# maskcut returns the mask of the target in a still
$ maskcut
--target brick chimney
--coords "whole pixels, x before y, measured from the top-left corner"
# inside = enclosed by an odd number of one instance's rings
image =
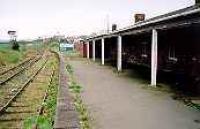
[[[112,31],[118,30],[117,29],[117,25],[116,24],[112,24]]]
[[[135,19],[135,23],[140,22],[145,20],[145,14],[136,14],[134,15]]]

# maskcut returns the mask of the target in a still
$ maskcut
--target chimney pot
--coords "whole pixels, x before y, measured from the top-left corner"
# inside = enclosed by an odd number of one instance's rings
[[[118,30],[117,29],[117,25],[116,24],[112,24],[112,31]]]
[[[135,14],[134,18],[135,16],[135,23],[142,21],[146,20],[145,19],[145,14]]]

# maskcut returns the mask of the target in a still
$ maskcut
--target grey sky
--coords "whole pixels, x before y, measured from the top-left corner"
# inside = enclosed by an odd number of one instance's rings
[[[120,28],[129,25],[133,23],[133,17],[134,13],[145,13],[148,18],[152,17],[185,7],[190,6],[194,4],[194,0],[0,0],[0,39],[7,38],[7,30],[17,30],[19,39],[25,39],[34,38],[40,36],[44,36],[56,34],[58,31],[61,34],[69,35],[90,34],[90,33],[99,31],[106,28],[106,15],[109,15],[109,19],[110,23],[117,23]]]

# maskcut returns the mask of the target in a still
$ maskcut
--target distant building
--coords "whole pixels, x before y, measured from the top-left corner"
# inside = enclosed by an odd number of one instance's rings
[[[87,53],[87,43],[86,45],[85,39],[81,38],[79,38],[75,40],[74,43],[74,47],[77,52],[79,52],[80,55],[84,57],[86,57]]]
[[[73,42],[70,42],[66,40],[61,40],[59,47],[60,45],[60,51],[73,51],[74,50],[74,46]]]

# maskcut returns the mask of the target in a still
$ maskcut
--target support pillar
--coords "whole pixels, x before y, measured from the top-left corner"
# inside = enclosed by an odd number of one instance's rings
[[[104,38],[102,38],[101,41],[101,57],[102,65],[104,65]]]
[[[122,36],[119,35],[118,37],[117,44],[117,70],[120,71],[122,70]]]
[[[89,57],[90,53],[89,46],[89,40],[87,43],[87,59],[91,58]]]
[[[157,55],[158,49],[157,51],[158,47],[158,43],[157,45],[158,39],[158,35],[157,30],[153,29],[152,32],[152,36],[151,51],[151,86],[155,86],[156,88],[157,76]]]
[[[95,60],[95,40],[93,40],[92,45],[93,49],[92,51],[93,53],[92,52],[93,60],[94,62]]]

